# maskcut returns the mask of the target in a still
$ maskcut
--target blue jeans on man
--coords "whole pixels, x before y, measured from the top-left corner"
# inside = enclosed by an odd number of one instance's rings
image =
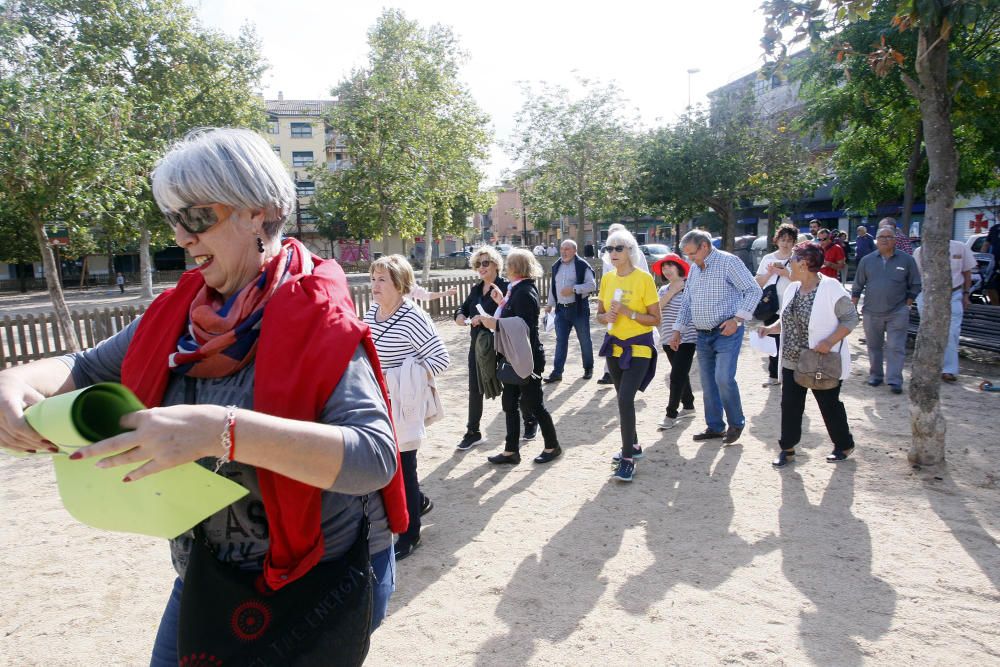
[[[555,321],[556,343],[553,365],[552,376],[561,378],[568,355],[568,346],[570,331],[575,329],[577,338],[580,344],[583,357],[582,361],[584,370],[592,370],[594,365],[594,356],[590,328],[590,315],[589,308],[581,313],[575,303],[567,306],[561,305],[555,305]]]
[[[959,375],[959,361],[958,350],[961,327],[964,315],[964,294],[962,289],[956,289],[951,292],[951,317],[948,337],[943,356],[942,374]],[[922,318],[923,316],[923,291],[917,296],[916,304]]]
[[[721,433],[726,431],[727,421],[730,428],[742,429],[746,424],[736,379],[737,365],[744,333],[742,324],[733,335],[723,336],[717,327],[709,331],[699,331],[696,346],[703,397],[705,417],[708,428],[713,432]]]

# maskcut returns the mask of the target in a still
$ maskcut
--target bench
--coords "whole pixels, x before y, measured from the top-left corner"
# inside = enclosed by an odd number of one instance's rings
[[[971,304],[965,311],[960,331],[959,344],[964,347],[1000,353],[1000,306],[977,304]],[[908,333],[911,338],[916,338],[920,317],[917,308],[913,307],[910,311]]]

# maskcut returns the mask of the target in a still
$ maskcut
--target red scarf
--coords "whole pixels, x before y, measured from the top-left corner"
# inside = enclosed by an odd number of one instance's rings
[[[359,342],[363,344],[387,406],[389,399],[368,326],[357,319],[343,270],[335,261],[312,257],[314,272],[291,277],[268,302],[257,346],[254,386],[254,410],[286,418],[315,422],[351,359]],[[304,575],[321,559],[325,549],[320,520],[322,490],[259,467],[257,473],[268,521],[270,542],[264,565],[264,579],[274,591]],[[170,375],[167,358],[177,349],[177,340],[187,326],[190,305],[205,283],[199,271],[194,269],[183,274],[176,287],[161,294],[144,314],[122,364],[122,380],[147,406],[154,407],[161,403]],[[391,531],[398,534],[406,530],[409,520],[397,446],[397,470],[391,482],[381,492]]]

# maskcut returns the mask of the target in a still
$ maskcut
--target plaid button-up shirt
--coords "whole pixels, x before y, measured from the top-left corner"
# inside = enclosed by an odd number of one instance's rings
[[[732,254],[713,248],[705,258],[704,270],[692,261],[679,312],[672,330],[681,331],[689,324],[700,330],[711,330],[723,322],[735,316],[750,320],[762,294],[762,290],[741,260]]]

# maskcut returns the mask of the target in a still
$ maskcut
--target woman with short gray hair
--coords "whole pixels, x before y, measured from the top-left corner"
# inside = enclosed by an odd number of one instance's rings
[[[158,163],[152,175],[152,192],[177,241],[199,267],[183,274],[176,286],[160,295],[139,319],[93,349],[0,372],[0,447],[22,451],[51,449],[24,420],[23,405],[102,381],[121,381],[148,407],[121,418],[123,433],[76,450],[72,459],[88,459],[100,467],[124,466],[123,482],[130,483],[193,461],[245,486],[248,494],[169,543],[177,576],[157,633],[150,664],[176,666],[195,654],[212,653],[219,662],[248,664],[281,642],[287,663],[320,659],[325,664],[362,664],[368,649],[368,636],[384,616],[395,583],[391,534],[406,529],[405,498],[384,386],[369,329],[356,317],[346,278],[338,263],[313,256],[295,239],[280,240],[281,229],[295,202],[294,185],[267,142],[251,130],[206,128],[179,141]],[[322,623],[308,616],[335,591],[341,603]]]

